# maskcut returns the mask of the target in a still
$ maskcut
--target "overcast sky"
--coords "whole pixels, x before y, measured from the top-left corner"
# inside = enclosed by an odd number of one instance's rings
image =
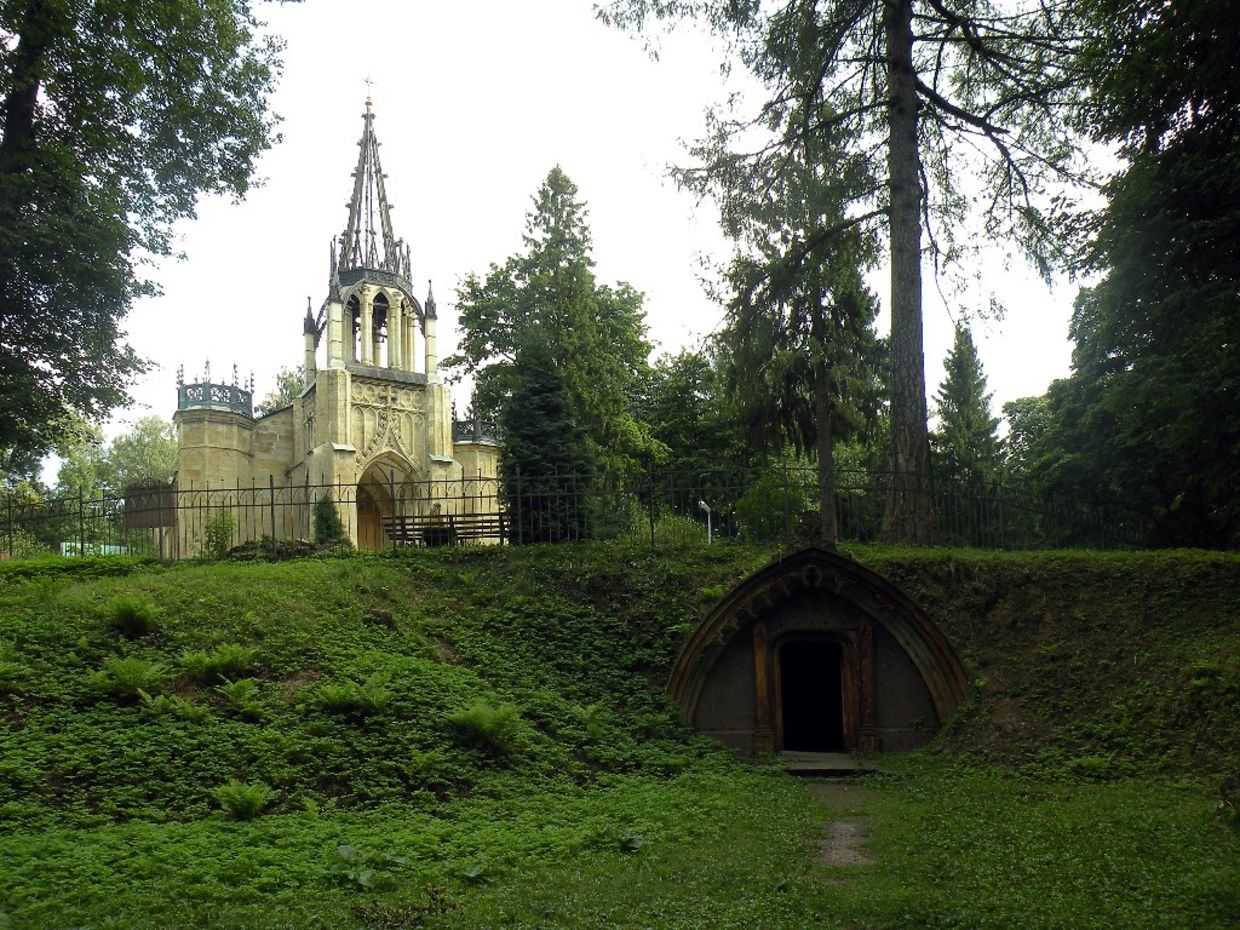
[[[419,299],[432,278],[440,311],[440,355],[449,355],[456,341],[454,291],[461,278],[517,251],[531,197],[554,164],[563,167],[588,204],[598,278],[605,282],[627,281],[645,293],[650,335],[662,351],[694,344],[718,325],[722,310],[703,295],[698,279],[703,258],[721,260],[728,254],[709,203],[698,205],[665,178],[668,164],[685,162],[683,143],[701,133],[704,109],[724,95],[718,54],[709,41],[688,31],[664,40],[658,62],[650,59],[639,40],[598,23],[587,0],[413,3],[396,0],[307,0],[302,4],[262,6],[272,30],[287,39],[284,71],[273,105],[282,118],[283,139],[258,166],[265,183],[240,204],[214,199],[202,202],[197,219],[178,226],[185,261],[163,263],[155,272],[164,294],[138,304],[127,323],[130,342],[157,366],[134,387],[136,406],[116,416],[107,433],[114,435],[137,417],[153,412],[169,419],[176,408],[175,375],[180,363],[192,381],[209,357],[214,380],[228,380],[234,362],[244,379],[253,370],[259,399],[273,388],[276,370],[302,361],[302,320],[308,296],[316,311],[327,295],[329,243],[343,231],[369,75],[373,80],[372,97],[395,230],[412,248],[413,276]],[[1044,391],[1050,380],[1068,373],[1067,327],[1074,287],[1048,289],[1025,269],[1005,270],[996,259],[984,269],[986,285],[1004,296],[1009,311],[1002,321],[975,320],[973,327],[996,403]],[[933,396],[952,335],[953,311],[942,305],[927,274],[925,322],[928,392]],[[875,274],[875,285],[885,302],[885,274]]]

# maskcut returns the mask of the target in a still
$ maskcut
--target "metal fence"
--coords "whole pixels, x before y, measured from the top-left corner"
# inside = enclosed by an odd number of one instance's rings
[[[329,498],[339,515],[345,537],[361,549],[443,544],[523,544],[626,537],[653,546],[695,544],[728,537],[796,545],[815,540],[818,521],[816,475],[813,469],[781,466],[767,469],[726,468],[690,473],[649,468],[628,473],[514,475],[507,481],[490,478],[351,484],[269,482],[235,487],[180,487],[147,483],[116,494],[31,501],[0,497],[0,552],[6,559],[53,552],[64,556],[128,553],[173,560],[250,553],[256,556],[306,551],[314,547],[316,503]],[[1056,506],[1055,502],[995,485],[962,485],[938,479],[930,483],[936,545],[998,549],[1139,547],[1141,534],[1103,510]],[[891,481],[886,473],[838,472],[834,504],[841,541],[873,542],[884,539],[883,517]]]

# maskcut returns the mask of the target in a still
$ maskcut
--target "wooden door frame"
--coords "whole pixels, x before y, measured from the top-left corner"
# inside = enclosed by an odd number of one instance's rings
[[[758,620],[753,624],[756,703],[754,743],[755,751],[784,751],[781,652],[786,644],[800,642],[836,642],[840,648],[844,748],[848,753],[855,750],[876,751],[880,748],[875,709],[873,655],[873,630],[869,621],[851,630],[787,630],[770,639],[764,621]]]

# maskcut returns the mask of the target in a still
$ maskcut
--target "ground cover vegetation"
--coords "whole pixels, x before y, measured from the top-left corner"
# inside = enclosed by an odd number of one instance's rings
[[[824,821],[836,815],[779,772],[744,766],[685,728],[660,693],[681,638],[708,606],[773,552],[734,544],[660,551],[611,543],[438,550],[289,562],[165,566],[133,559],[34,560],[0,565],[0,912],[13,927],[853,927],[1224,927],[1236,911],[1240,838],[1214,810],[1219,777],[1240,767],[1234,740],[1240,683],[1240,564],[1234,556],[1202,553],[1014,554],[863,548],[852,553],[900,583],[945,627],[974,679],[975,699],[929,753],[892,761],[866,806],[874,865],[850,874],[814,859]]]

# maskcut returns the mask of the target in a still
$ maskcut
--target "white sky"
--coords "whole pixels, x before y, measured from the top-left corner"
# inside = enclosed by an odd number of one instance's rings
[[[310,1],[261,8],[273,30],[287,39],[284,74],[273,103],[285,139],[263,158],[258,172],[267,182],[240,204],[214,199],[202,202],[197,219],[180,227],[183,262],[168,261],[155,271],[165,293],[139,303],[126,324],[132,346],[158,366],[134,386],[136,406],[116,416],[106,432],[114,436],[136,417],[153,412],[170,419],[176,405],[175,376],[179,363],[194,380],[209,357],[214,380],[228,380],[235,362],[243,378],[255,372],[257,400],[273,388],[275,371],[302,359],[302,321],[308,295],[316,312],[326,296],[329,244],[344,228],[368,76],[373,77],[374,112],[396,235],[411,245],[417,296],[433,278],[439,311],[440,356],[453,352],[456,336],[455,288],[461,277],[517,252],[530,199],[552,166],[561,164],[589,206],[597,276],[604,282],[628,281],[645,294],[650,335],[661,350],[674,351],[716,328],[722,311],[702,294],[697,277],[702,256],[725,258],[728,252],[709,203],[698,206],[665,178],[667,164],[685,161],[682,144],[702,132],[704,109],[724,95],[718,56],[706,39],[687,32],[663,40],[659,61],[649,59],[639,40],[597,22],[588,0],[484,0],[433,4],[391,0]],[[1050,380],[1068,374],[1067,322],[1075,289],[1066,284],[1050,291],[1030,272],[1003,269],[997,260],[984,269],[985,285],[1003,295],[1009,309],[1005,320],[972,324],[996,403],[1044,391]],[[925,328],[928,392],[933,397],[952,336],[952,320],[927,274]],[[469,402],[460,386],[454,391],[460,411]],[[885,299],[885,274],[875,276],[876,288]]]

